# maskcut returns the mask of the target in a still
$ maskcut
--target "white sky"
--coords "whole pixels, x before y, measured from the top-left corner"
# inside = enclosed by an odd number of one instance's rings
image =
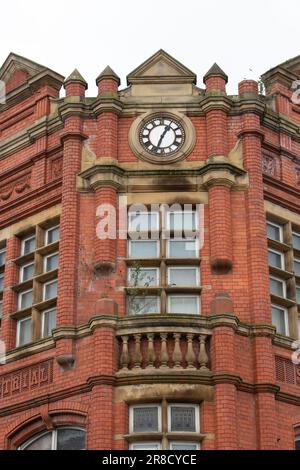
[[[229,76],[228,92],[236,95],[238,82],[245,78],[257,78],[270,68],[300,53],[300,41],[299,28],[300,0],[249,0],[245,1],[231,0],[104,0],[9,0],[0,4],[0,63],[2,64],[11,51],[49,67],[67,77],[76,67],[89,83],[88,96],[96,96],[95,79],[108,63],[122,79],[122,88],[126,87],[126,75],[159,49],[163,48],[198,75],[198,86],[202,86],[202,77],[214,62],[218,63]]]

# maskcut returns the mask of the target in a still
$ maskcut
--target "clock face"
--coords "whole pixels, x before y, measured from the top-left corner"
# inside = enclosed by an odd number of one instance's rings
[[[172,118],[166,117],[157,117],[150,120],[143,125],[140,131],[140,144],[150,153],[157,156],[170,156],[179,150],[182,146],[184,142],[185,136],[184,130],[181,124]]]

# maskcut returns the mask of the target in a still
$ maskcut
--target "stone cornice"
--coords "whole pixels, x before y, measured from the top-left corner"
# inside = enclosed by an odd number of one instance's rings
[[[205,114],[213,110],[218,110],[223,111],[227,113],[231,110],[232,104],[233,104],[231,99],[226,96],[220,95],[221,94],[216,95],[210,94],[211,95],[206,95],[200,102],[200,107],[201,109]]]

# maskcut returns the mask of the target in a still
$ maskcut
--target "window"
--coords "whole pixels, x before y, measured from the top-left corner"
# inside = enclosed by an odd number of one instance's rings
[[[179,450],[200,450],[200,413],[198,405],[190,404],[179,404],[175,403],[169,404],[164,400],[161,404],[147,404],[131,406],[129,412],[129,431],[131,435],[131,442],[130,449],[135,450],[158,450],[162,449]],[[143,436],[143,442],[139,433]]]
[[[0,273],[0,291],[1,293],[4,289],[4,274],[2,273]]]
[[[199,314],[199,297],[190,295],[170,295],[168,298],[168,313],[177,314],[188,314],[195,315]]]
[[[31,342],[32,340],[32,324],[31,317],[27,317],[23,319],[22,319],[17,322],[17,337],[16,346],[19,347],[27,344]]]
[[[142,406],[134,406],[130,408],[130,433],[161,432],[161,409],[160,405],[144,405]]]
[[[160,312],[160,299],[159,297],[151,296],[129,296],[128,300],[129,306],[129,313],[132,314],[150,314],[155,313],[155,314]]]
[[[57,297],[57,280],[53,280],[55,281],[51,281],[44,284],[43,297],[44,302],[46,300],[52,299],[56,297]]]
[[[278,334],[281,334],[287,336],[289,335],[288,320],[288,314],[287,310],[281,307],[274,305],[272,305],[272,322],[273,324],[276,328]]]
[[[0,301],[0,327],[1,325],[1,321],[3,314],[3,301]]]
[[[300,252],[300,233],[293,232],[292,235],[293,248],[299,250]]]
[[[296,450],[300,450],[300,438],[297,438],[295,442],[295,448]]]
[[[52,331],[56,326],[56,308],[53,308],[42,312],[42,338],[45,338],[51,336],[52,332]]]
[[[45,234],[45,244],[48,245],[53,243],[59,240],[60,236],[60,228],[61,227],[57,226],[47,230]]]
[[[280,225],[270,222],[268,222],[267,225],[267,236],[269,239],[281,242],[283,241],[283,227]]]
[[[6,260],[6,250],[7,249],[3,248],[1,249],[0,250],[0,266],[4,265]]]
[[[276,267],[280,269],[284,269],[284,254],[275,250],[268,249],[269,266]]]
[[[130,240],[129,243],[129,257],[132,258],[146,259],[149,258],[158,258],[159,254],[159,245],[158,241],[148,240]]]
[[[191,231],[195,231],[197,227],[196,212],[194,211],[171,211],[167,213],[167,229],[173,231],[178,231],[182,234],[184,234]]]
[[[148,286],[150,287],[159,285],[159,269],[157,268],[143,268],[137,267],[139,268],[130,268],[129,271],[129,285],[134,286],[139,286],[141,287]]]
[[[20,282],[24,282],[28,280],[33,278],[35,269],[35,267],[34,263],[28,263],[30,264],[23,265],[20,270]]]
[[[86,434],[84,430],[75,428],[62,427],[55,430],[50,431],[43,433],[28,441],[19,448],[21,450],[86,450]]]
[[[298,315],[298,339],[300,339],[300,315]]]
[[[300,276],[300,259],[296,259],[295,257],[294,262],[294,268],[295,274],[296,276]]]
[[[129,218],[129,226],[128,230],[131,232],[146,232],[155,231],[159,230],[159,212],[129,212],[128,216]]]
[[[199,269],[194,267],[174,266],[176,267],[168,267],[168,285],[173,286],[199,286]]]
[[[297,285],[296,288],[296,300],[299,305],[300,303],[300,286]]]
[[[271,294],[281,297],[285,298],[286,296],[286,282],[278,278],[272,277],[270,277],[270,286]]]
[[[58,257],[59,257],[58,253],[54,253],[45,257],[44,262],[44,271],[47,272],[54,270],[58,268]]]
[[[33,302],[33,291],[31,288],[30,290],[22,292],[19,295],[18,301],[18,306],[20,310],[26,309],[31,307]]]
[[[190,240],[186,239],[182,240],[177,240],[171,239],[173,240],[168,240],[168,245],[167,243],[168,251],[167,256],[170,258],[194,258],[198,257],[197,240]]]
[[[36,246],[36,240],[35,236],[31,236],[22,240],[21,250],[21,254],[24,255],[31,253],[35,250]]]
[[[168,425],[169,432],[190,432],[199,432],[199,414],[195,411],[199,411],[197,406],[193,405],[171,404],[168,409],[169,414]]]

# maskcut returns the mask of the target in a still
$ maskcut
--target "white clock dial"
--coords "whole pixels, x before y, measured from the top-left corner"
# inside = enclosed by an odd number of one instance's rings
[[[181,124],[172,118],[166,117],[157,117],[150,120],[143,125],[140,131],[140,143],[148,152],[157,156],[168,156],[173,154],[179,150],[183,144],[185,136],[184,134],[184,130]]]

